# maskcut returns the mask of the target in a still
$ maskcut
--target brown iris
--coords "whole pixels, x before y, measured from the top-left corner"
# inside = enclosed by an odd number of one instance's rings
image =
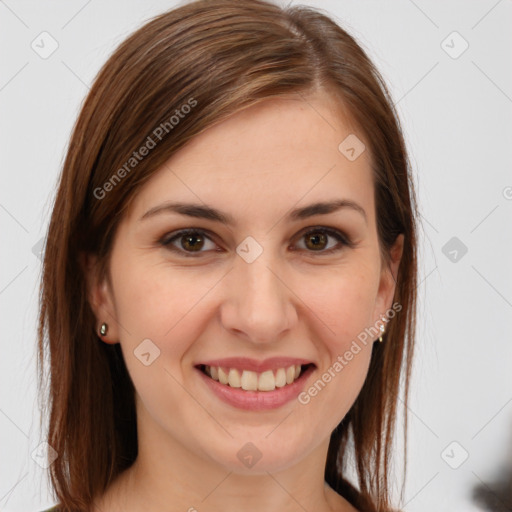
[[[319,250],[324,249],[327,243],[327,236],[323,233],[315,232],[306,235],[305,238],[306,242],[306,246],[310,249],[315,250]]]
[[[184,249],[190,251],[199,251],[204,245],[204,239],[201,235],[197,234],[189,234],[181,237],[181,244]]]

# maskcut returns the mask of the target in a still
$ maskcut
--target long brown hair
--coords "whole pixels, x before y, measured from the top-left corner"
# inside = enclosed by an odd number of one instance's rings
[[[328,91],[335,96],[367,139],[372,160],[379,242],[384,259],[399,233],[404,233],[403,255],[396,280],[395,299],[403,308],[389,323],[384,342],[374,344],[368,376],[354,405],[331,435],[325,472],[326,482],[355,506],[368,512],[390,510],[389,469],[396,418],[399,388],[403,377],[407,405],[415,329],[417,264],[416,255],[416,206],[410,168],[398,117],[384,82],[365,52],[345,30],[317,9],[301,6],[283,8],[263,0],[201,0],[184,4],[149,21],[119,46],[98,74],[77,119],[64,162],[47,235],[40,295],[38,373],[42,398],[48,409],[48,442],[59,456],[49,467],[51,484],[63,511],[88,510],[94,498],[105,491],[114,478],[133,463],[137,455],[137,436],[133,386],[118,344],[109,345],[98,340],[95,317],[87,299],[86,280],[80,257],[87,252],[97,255],[104,276],[118,223],[139,189],[159,167],[196,135],[240,110],[271,97]],[[352,484],[345,476],[348,447],[353,446],[358,482]],[[141,159],[132,156],[151,140],[155,146]],[[407,446],[407,416],[405,408],[404,442]]]

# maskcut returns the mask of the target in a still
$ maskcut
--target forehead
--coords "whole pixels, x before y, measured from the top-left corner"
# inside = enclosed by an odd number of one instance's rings
[[[133,203],[133,214],[139,216],[157,203],[177,199],[185,201],[203,202],[234,213],[240,210],[262,216],[267,210],[270,217],[276,214],[276,209],[288,209],[293,206],[328,199],[348,198],[364,204],[366,208],[373,209],[373,183],[369,151],[365,150],[355,159],[347,157],[344,141],[359,141],[358,152],[366,145],[364,134],[356,127],[333,99],[325,94],[306,97],[298,94],[289,97],[267,99],[235,114],[198,135],[172,157],[143,187]]]

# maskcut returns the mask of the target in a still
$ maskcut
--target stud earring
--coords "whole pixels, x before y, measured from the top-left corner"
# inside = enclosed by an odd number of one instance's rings
[[[383,342],[383,336],[385,332],[385,326],[382,324],[380,327],[381,334],[380,334],[379,338],[378,338],[381,343]]]
[[[101,336],[105,336],[107,334],[108,330],[108,325],[106,323],[102,323],[101,328],[100,326],[100,331],[99,331]]]

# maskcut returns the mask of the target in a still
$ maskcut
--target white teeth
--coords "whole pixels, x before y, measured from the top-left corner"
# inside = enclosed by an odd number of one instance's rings
[[[228,382],[230,387],[240,388],[241,386],[241,380],[239,371],[235,369],[230,369],[229,371],[228,378]]]
[[[258,390],[263,391],[271,391],[275,389],[275,378],[272,370],[268,370],[260,374],[258,381]]]
[[[221,384],[223,384],[227,385],[228,383],[228,374],[220,367],[218,367],[218,379]]]
[[[283,368],[279,368],[276,373],[275,380],[275,386],[278,387],[282,387],[286,385],[286,370]]]
[[[243,370],[241,381],[241,386],[244,390],[249,391],[256,391],[258,388],[258,375],[256,372],[245,370]]]
[[[221,367],[205,366],[205,373],[214,380],[218,381],[222,384],[235,388],[241,388],[246,391],[271,391],[277,388],[281,388],[294,382],[301,375],[301,365],[290,365],[292,366],[279,368],[275,371],[269,370],[259,373],[247,370],[240,371],[234,368],[228,368],[224,369]]]
[[[286,369],[286,382],[287,384],[291,384],[293,382],[295,375],[295,367],[293,366],[291,366]]]

